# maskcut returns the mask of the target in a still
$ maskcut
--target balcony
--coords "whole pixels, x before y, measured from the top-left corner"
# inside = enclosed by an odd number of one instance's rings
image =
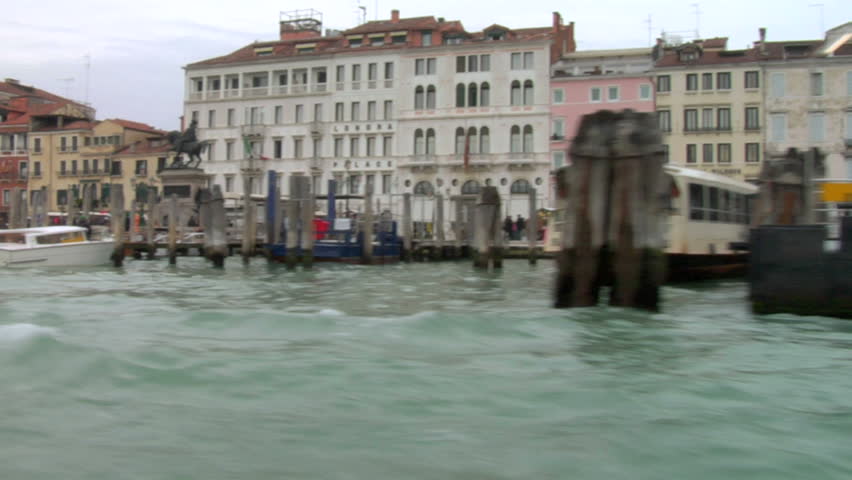
[[[213,91],[208,91],[206,97],[208,100],[212,100],[219,99],[221,96],[221,92],[218,90],[211,90]]]
[[[191,101],[195,101],[202,100],[203,98],[203,92],[198,91],[200,92],[191,92],[189,95],[189,100]]]
[[[318,83],[320,84],[315,84],[311,85],[311,91],[314,93],[323,93],[327,92],[327,84],[323,83]]]
[[[265,136],[266,130],[266,125],[259,124],[241,125],[241,132],[242,136],[257,137],[261,137]]]
[[[243,96],[249,98],[254,98],[268,96],[269,94],[269,87],[265,86],[260,87],[246,88],[243,91]]]
[[[225,90],[224,91],[224,98],[236,98],[240,96],[240,92],[239,89],[227,89]]]

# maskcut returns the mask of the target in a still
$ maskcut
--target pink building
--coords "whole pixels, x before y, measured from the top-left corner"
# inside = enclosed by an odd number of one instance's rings
[[[551,80],[551,141],[550,146],[553,172],[567,163],[568,157],[567,151],[583,116],[603,109],[616,110],[631,109],[644,112],[655,112],[654,89],[650,72],[653,64],[651,48],[583,51],[566,54],[554,65]],[[555,198],[551,187],[550,201],[551,206]]]

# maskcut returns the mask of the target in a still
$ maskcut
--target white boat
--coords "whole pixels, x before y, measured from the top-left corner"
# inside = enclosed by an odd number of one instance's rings
[[[90,241],[86,239],[86,228],[74,226],[47,226],[43,227],[0,230],[0,267],[55,266],[83,266],[108,264],[115,243],[111,240]]]

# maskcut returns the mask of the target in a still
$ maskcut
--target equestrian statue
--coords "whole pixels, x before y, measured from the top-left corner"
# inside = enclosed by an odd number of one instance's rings
[[[172,162],[167,168],[172,169],[197,168],[200,164],[202,159],[200,155],[204,152],[207,144],[203,141],[199,141],[196,134],[197,124],[197,120],[192,120],[185,132],[173,131],[169,132],[167,137],[172,146],[175,153]],[[188,158],[185,162],[182,158],[182,154],[187,154]]]

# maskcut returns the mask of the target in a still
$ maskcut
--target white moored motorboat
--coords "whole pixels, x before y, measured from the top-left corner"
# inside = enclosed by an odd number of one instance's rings
[[[91,241],[86,239],[86,228],[74,226],[47,226],[43,227],[0,230],[0,267],[101,265],[109,262],[114,244],[113,240]]]

